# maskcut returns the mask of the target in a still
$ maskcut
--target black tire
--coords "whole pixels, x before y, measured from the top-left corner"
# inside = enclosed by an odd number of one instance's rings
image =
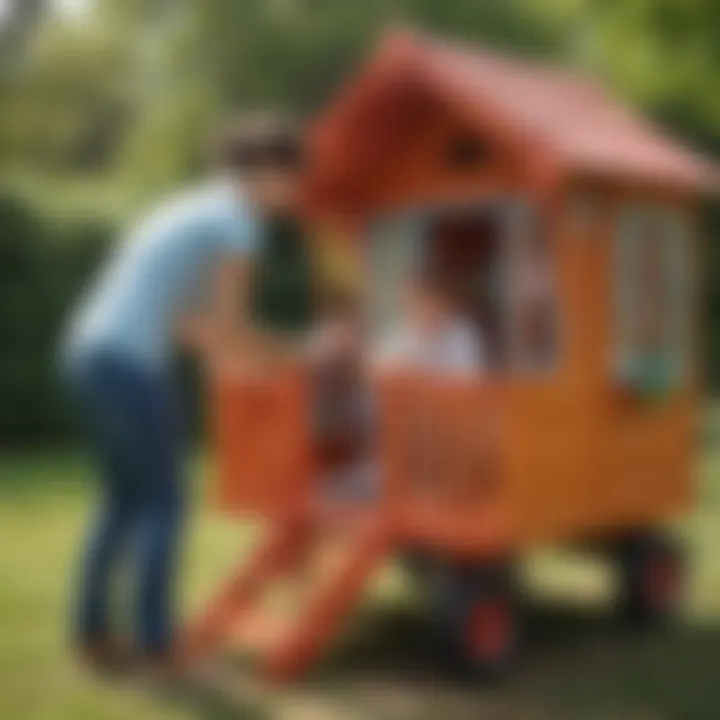
[[[621,543],[617,550],[619,584],[618,593],[618,610],[620,618],[631,627],[641,629],[667,626],[676,621],[681,610],[685,586],[685,564],[678,545],[668,537],[650,534],[640,534]]]
[[[438,572],[439,563],[438,559],[428,553],[421,550],[413,549],[408,549],[401,553],[399,559],[400,566],[405,573],[416,582],[424,584],[432,581]]]
[[[509,568],[505,567],[446,566],[439,570],[434,580],[435,600],[434,607],[437,642],[447,668],[460,677],[488,680],[496,680],[506,676],[516,663],[521,645],[521,625],[516,593]]]

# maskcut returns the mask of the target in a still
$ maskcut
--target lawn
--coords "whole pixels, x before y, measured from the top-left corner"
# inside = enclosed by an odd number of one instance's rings
[[[286,718],[290,720],[425,718],[588,720],[700,720],[720,717],[720,451],[706,451],[699,468],[700,503],[681,528],[692,555],[692,584],[683,626],[669,634],[643,638],[624,636],[610,620],[605,605],[607,571],[584,561],[548,553],[531,559],[526,570],[533,598],[528,656],[513,679],[503,687],[487,690],[454,684],[438,672],[405,580],[392,567],[382,576],[353,623],[349,636],[310,681],[283,691],[269,690],[248,679],[238,667],[231,692],[169,696],[132,683],[105,683],[77,668],[69,656],[65,633],[68,599],[75,557],[91,495],[88,468],[75,456],[63,454],[0,456],[0,718],[11,720],[78,720],[216,718]],[[182,595],[185,608],[194,605],[227,570],[239,548],[247,545],[251,530],[202,511],[198,501],[186,552]]]

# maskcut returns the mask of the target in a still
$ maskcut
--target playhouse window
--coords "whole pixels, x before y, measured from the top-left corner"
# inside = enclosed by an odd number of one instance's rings
[[[656,206],[636,206],[626,210],[620,217],[616,234],[614,258],[615,270],[614,307],[616,335],[614,364],[616,373],[625,384],[666,388],[675,383],[687,368],[690,341],[691,315],[691,244],[689,223],[679,212]]]
[[[527,372],[543,372],[555,367],[559,348],[559,310],[556,269],[549,239],[535,216],[529,208],[521,205],[513,208],[510,226],[508,273],[507,282],[508,326],[510,363],[513,370]]]
[[[447,280],[455,295],[455,303],[467,320],[477,328],[490,368],[495,370],[544,371],[555,364],[558,348],[558,309],[554,263],[546,237],[539,233],[538,223],[530,211],[518,203],[497,201],[477,205],[433,209],[395,216],[377,223],[371,236],[368,299],[370,329],[375,338],[381,338],[398,327],[401,289],[408,274],[415,268],[429,265]]]

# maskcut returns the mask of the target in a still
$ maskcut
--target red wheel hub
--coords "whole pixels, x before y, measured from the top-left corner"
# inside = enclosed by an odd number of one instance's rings
[[[669,554],[660,554],[649,561],[644,577],[644,589],[648,601],[655,607],[659,609],[670,609],[678,602],[681,583],[681,573],[679,564],[676,558]]]
[[[471,614],[468,631],[471,649],[480,658],[491,658],[498,657],[504,654],[513,641],[515,630],[515,625],[512,612],[507,601],[502,599],[488,599],[478,603]]]

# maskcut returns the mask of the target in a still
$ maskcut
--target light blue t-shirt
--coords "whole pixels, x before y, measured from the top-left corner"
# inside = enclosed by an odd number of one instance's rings
[[[71,361],[89,352],[108,350],[152,367],[163,367],[170,357],[176,323],[183,313],[202,304],[221,259],[228,254],[247,254],[255,252],[259,237],[257,221],[247,204],[230,183],[216,182],[183,193],[173,197],[132,227],[84,296],[72,319],[63,349],[65,357]]]

